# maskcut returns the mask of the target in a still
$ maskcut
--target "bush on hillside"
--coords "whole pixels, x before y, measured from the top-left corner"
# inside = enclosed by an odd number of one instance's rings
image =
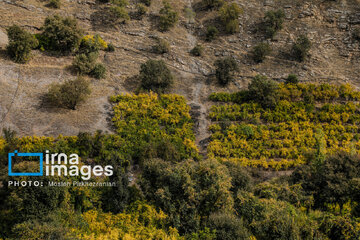
[[[231,3],[233,4],[227,4],[222,7],[219,11],[220,15],[220,18],[223,23],[225,27],[225,30],[226,32],[231,34],[239,31],[239,23],[238,18],[242,10],[236,3]]]
[[[37,47],[38,45],[38,41],[33,35],[22,29],[18,26],[17,25],[13,25],[7,29],[7,33],[9,41],[8,45],[6,47],[7,52],[11,59],[16,62],[19,63],[25,63],[30,60],[31,56],[31,50]]]
[[[106,74],[106,70],[105,66],[99,63],[95,63],[98,57],[98,53],[96,52],[92,52],[88,54],[80,54],[75,56],[72,66],[76,70],[78,74],[83,75],[88,75],[94,77],[98,79],[104,78]]]
[[[43,32],[41,38],[41,45],[47,50],[55,51],[64,54],[68,54],[77,50],[80,44],[82,37],[82,31],[79,27],[75,19],[70,17],[65,18],[57,15],[46,17],[43,28]]]
[[[216,77],[220,85],[227,85],[229,82],[233,80],[233,72],[238,71],[238,67],[237,63],[234,58],[230,57],[226,57],[226,58],[216,60],[215,64],[216,68]]]
[[[260,104],[265,108],[270,108],[275,107],[279,100],[278,84],[274,81],[270,79],[269,79],[265,76],[257,75],[259,76],[254,77],[248,87],[248,97],[252,100]]]
[[[299,61],[304,61],[307,57],[311,48],[311,43],[309,39],[305,35],[301,35],[294,44],[292,48],[292,50],[294,58],[298,60]]]
[[[82,102],[85,101],[91,92],[89,82],[83,78],[79,77],[74,80],[69,80],[61,84],[57,83],[50,86],[49,90],[45,97],[46,97],[47,102],[55,106],[60,107],[67,108],[75,111],[77,105]]]
[[[281,30],[283,26],[282,25],[284,21],[285,15],[284,11],[282,10],[278,10],[274,11],[269,11],[265,13],[264,24],[266,37],[269,38],[273,38],[275,35],[277,31]]]
[[[147,62],[141,65],[140,73],[141,85],[144,89],[149,90],[156,92],[163,92],[169,88],[172,84],[174,78],[171,72],[168,68],[163,60],[148,60]]]
[[[87,35],[82,38],[79,48],[78,53],[88,54],[92,52],[97,52],[100,50],[105,50],[108,48],[108,44],[97,34],[95,35]]]
[[[268,56],[271,52],[272,50],[269,44],[267,43],[260,43],[253,48],[252,52],[253,58],[255,62],[259,63],[264,61],[267,55]]]
[[[109,8],[109,12],[110,16],[109,15],[109,20],[113,21],[112,25],[118,22],[126,23],[130,18],[129,14],[128,13],[124,7],[114,6],[113,6]]]
[[[138,18],[141,19],[145,16],[148,10],[148,8],[146,7],[147,6],[141,3],[140,3],[136,5],[136,9],[137,9],[136,13]]]
[[[98,57],[98,53],[94,52],[92,52],[88,54],[80,54],[76,55],[74,59],[72,64],[73,68],[77,71],[77,73],[82,75],[86,74],[90,74],[90,73],[94,68],[96,64],[96,61]]]
[[[204,49],[202,45],[197,44],[194,48],[190,51],[191,55],[196,56],[202,56],[203,54]]]
[[[111,43],[109,43],[107,49],[106,47],[105,51],[110,52],[114,52],[115,50],[115,46]]]
[[[153,52],[157,53],[158,54],[162,54],[170,52],[170,46],[168,42],[164,39],[158,39],[157,42],[157,44],[152,48]]]
[[[206,41],[210,42],[211,41],[216,39],[218,35],[219,31],[218,30],[215,26],[210,26],[207,28],[206,35]]]
[[[287,78],[285,83],[288,84],[298,84],[299,81],[297,76],[294,74],[289,74]]]
[[[89,74],[91,76],[98,79],[102,79],[106,77],[106,68],[103,64],[99,63],[97,63],[94,67]]]
[[[178,19],[178,13],[175,11],[173,9],[168,1],[163,1],[163,7],[160,11],[159,28],[160,31],[167,31],[177,23]]]

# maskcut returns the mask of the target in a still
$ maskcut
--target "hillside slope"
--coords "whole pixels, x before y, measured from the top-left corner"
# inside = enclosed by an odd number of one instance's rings
[[[209,24],[220,25],[216,11],[204,11],[199,8],[199,2],[190,0],[170,1],[180,15],[180,20],[175,28],[163,33],[159,32],[156,27],[156,17],[162,4],[160,0],[154,0],[149,12],[142,20],[131,19],[128,23],[111,27],[102,25],[103,10],[107,5],[90,0],[63,1],[60,10],[54,10],[46,7],[44,1],[26,0],[22,1],[2,0],[0,4],[0,44],[2,48],[0,60],[0,127],[10,126],[21,135],[36,135],[55,136],[59,134],[75,135],[80,131],[94,131],[98,129],[112,131],[109,122],[109,113],[111,108],[107,97],[117,94],[134,91],[139,86],[136,77],[140,64],[151,58],[163,58],[177,77],[171,92],[184,95],[193,108],[193,114],[197,120],[197,143],[208,137],[207,127],[209,122],[206,117],[210,104],[208,97],[212,91],[233,91],[246,87],[250,78],[258,74],[263,74],[280,81],[291,73],[297,74],[301,81],[317,81],[337,83],[349,82],[359,86],[359,43],[352,39],[352,34],[360,23],[359,1],[353,0],[329,1],[256,0],[248,1],[236,1],[244,10],[240,18],[240,32],[233,35],[220,34],[220,38],[210,43],[204,41],[204,31]],[[92,80],[93,92],[90,98],[75,111],[60,109],[50,109],[42,106],[41,97],[49,84],[75,77],[69,70],[73,57],[55,57],[39,51],[34,51],[34,58],[26,65],[15,64],[6,55],[4,49],[6,28],[13,24],[17,24],[34,33],[39,32],[45,17],[55,14],[66,16],[74,16],[87,34],[99,34],[108,42],[113,42],[117,51],[110,53],[102,53],[101,60],[109,70],[105,80]],[[283,8],[286,15],[283,29],[276,36],[274,40],[269,42],[273,49],[271,55],[264,63],[255,64],[249,55],[253,46],[264,40],[262,34],[255,31],[262,20],[266,11]],[[233,55],[240,65],[240,70],[235,81],[225,88],[218,86],[212,76],[214,69],[213,64],[217,57]],[[288,55],[291,45],[300,34],[306,34],[312,42],[311,56],[304,64],[289,59]],[[156,42],[157,36],[165,39],[171,44],[171,53],[158,55],[151,52],[151,48]],[[188,53],[198,42],[205,47],[205,57],[193,57]],[[194,23],[184,17],[183,7],[192,7],[197,13]],[[127,9],[130,14],[135,11],[135,1],[131,1]]]

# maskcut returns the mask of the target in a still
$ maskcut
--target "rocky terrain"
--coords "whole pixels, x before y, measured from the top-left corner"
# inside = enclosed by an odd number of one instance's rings
[[[179,13],[180,20],[175,28],[163,33],[156,29],[156,17],[161,7],[161,0],[154,0],[147,15],[141,20],[132,19],[128,23],[111,27],[101,23],[103,10],[107,5],[90,0],[63,0],[60,10],[47,9],[45,1],[35,0],[0,0],[0,99],[0,127],[10,127],[22,135],[35,135],[56,136],[60,134],[67,135],[75,135],[80,131],[94,131],[98,129],[112,132],[109,122],[111,109],[108,97],[115,94],[130,93],[136,90],[139,84],[136,77],[140,64],[151,58],[164,59],[177,78],[171,92],[184,95],[192,107],[192,113],[195,118],[199,143],[208,137],[207,127],[208,125],[207,112],[211,104],[208,100],[209,94],[214,91],[227,91],[232,92],[246,87],[249,79],[258,74],[263,74],[280,81],[292,73],[298,75],[301,81],[348,82],[360,87],[359,56],[360,58],[359,44],[352,36],[356,28],[360,27],[360,2],[355,0],[320,1],[268,0],[235,1],[242,7],[243,13],[240,17],[240,32],[233,35],[220,34],[220,38],[212,42],[204,42],[205,28],[210,24],[216,25],[220,24],[216,11],[205,11],[200,9],[198,1],[187,0],[169,1]],[[62,57],[52,56],[40,51],[34,51],[34,56],[30,62],[24,65],[14,63],[7,57],[4,49],[7,42],[6,28],[13,24],[17,24],[33,33],[39,32],[45,18],[56,13],[63,16],[74,16],[87,34],[100,34],[106,41],[114,44],[117,51],[102,53],[101,60],[109,70],[105,80],[92,80],[92,96],[76,110],[57,109],[44,107],[41,102],[41,97],[52,82],[59,82],[76,77],[68,70],[74,56]],[[250,57],[251,47],[264,40],[263,35],[257,31],[266,11],[283,8],[286,15],[284,27],[269,44],[273,47],[273,53],[263,63],[257,64]],[[233,55],[241,67],[234,82],[223,88],[218,86],[213,76],[214,70],[213,64],[216,58]],[[300,63],[289,58],[289,52],[292,44],[300,34],[306,34],[312,42],[311,56],[305,62]],[[171,53],[160,55],[151,52],[151,48],[156,42],[157,36],[165,39],[171,44]],[[198,42],[205,47],[205,55],[201,57],[193,57],[188,53]],[[195,10],[196,16],[193,21],[186,18],[183,10],[186,6]],[[131,1],[127,9],[131,15],[135,10],[136,1]]]

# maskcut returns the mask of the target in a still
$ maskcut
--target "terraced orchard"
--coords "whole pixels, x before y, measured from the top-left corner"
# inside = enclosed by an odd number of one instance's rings
[[[307,155],[316,153],[321,154],[343,151],[360,153],[360,106],[358,102],[360,98],[360,92],[356,91],[349,85],[309,84],[279,84],[277,91],[279,101],[275,106],[269,108],[261,106],[261,102],[246,101],[246,91],[231,94],[225,93],[213,93],[209,98],[216,103],[210,110],[210,117],[212,121],[210,128],[212,134],[208,149],[208,156],[223,161],[234,161],[246,166],[260,167],[278,169],[284,169],[305,163]]]
[[[193,123],[189,113],[190,107],[187,105],[184,97],[174,94],[164,94],[160,96],[154,93],[149,94],[129,95],[121,95],[113,97],[110,100],[115,103],[113,122],[117,130],[117,135],[123,139],[127,150],[135,160],[159,157],[165,160],[177,162],[189,158],[199,158],[198,150],[195,144],[195,136],[193,130]]]

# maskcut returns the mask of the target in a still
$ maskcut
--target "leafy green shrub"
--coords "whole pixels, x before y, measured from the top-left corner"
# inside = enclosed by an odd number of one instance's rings
[[[79,48],[78,53],[88,54],[92,52],[96,52],[96,53],[100,50],[105,50],[108,46],[106,42],[100,37],[101,36],[97,34],[95,35],[87,35],[83,38],[82,39]]]
[[[99,63],[95,63],[98,57],[98,53],[96,52],[92,52],[88,54],[80,54],[75,56],[72,66],[76,70],[78,74],[84,75],[85,74],[94,77],[98,79],[104,78],[106,73],[106,69],[105,66]]]
[[[152,48],[154,53],[162,54],[170,52],[170,46],[168,42],[164,39],[158,39],[157,42],[157,44]]]
[[[111,0],[111,3],[120,7],[125,7],[130,3],[126,0]]]
[[[205,8],[210,9],[217,8],[221,7],[224,3],[224,0],[202,0],[202,4],[203,4]]]
[[[293,56],[299,61],[304,61],[308,55],[311,48],[311,43],[309,39],[305,35],[301,35],[294,44],[292,48]]]
[[[114,52],[115,50],[115,46],[111,43],[109,43],[107,48],[105,50],[109,52]]]
[[[203,54],[204,49],[202,45],[197,44],[190,52],[193,56],[202,56]]]
[[[58,9],[61,7],[61,1],[59,0],[50,0],[48,4],[46,5],[51,8]]]
[[[162,92],[166,90],[172,85],[174,77],[173,76],[163,60],[148,60],[147,62],[141,65],[140,73],[141,85],[144,89],[149,90],[151,90],[155,92]]]
[[[249,239],[250,235],[249,231],[246,228],[243,223],[243,221],[236,216],[232,214],[224,213],[215,213],[211,215],[210,214],[208,226],[209,227],[216,230],[215,232],[217,237],[215,238],[218,240],[245,240]]]
[[[215,74],[218,81],[220,85],[226,85],[231,81],[233,80],[233,73],[234,71],[238,71],[238,65],[234,58],[230,57],[226,57],[226,58],[216,60],[215,62],[216,70],[216,74]]]
[[[172,226],[178,228],[180,232],[190,232],[200,230],[200,218],[195,216],[209,217],[214,212],[231,210],[233,204],[233,200],[230,192],[231,180],[226,168],[217,161],[211,160],[197,161],[187,160],[174,164],[158,159],[153,159],[145,162],[142,178],[140,185],[148,200],[152,201],[168,215]]]
[[[254,101],[260,104],[264,107],[266,108],[275,106],[279,100],[278,84],[274,81],[270,79],[269,79],[265,76],[257,75],[259,76],[254,77],[248,87],[249,95],[250,98]]]
[[[8,45],[6,47],[7,52],[13,61],[17,62],[18,63],[25,63],[30,60],[31,56],[31,51],[32,49],[37,47],[38,46],[38,42],[36,38],[32,35],[19,27],[20,26],[14,25],[7,29],[7,33],[9,41]]]
[[[324,218],[321,223],[320,228],[329,238],[330,239],[337,239],[341,240],[352,239],[359,239],[360,235],[359,228],[355,226],[358,224],[358,223],[348,216],[335,216],[328,214]]]
[[[98,79],[102,79],[105,78],[106,74],[106,68],[103,64],[97,63],[99,64],[96,64],[89,74],[89,75],[94,77]]]
[[[285,15],[284,11],[282,10],[277,10],[275,11],[269,11],[265,13],[264,24],[266,37],[268,38],[272,38],[275,36],[276,32],[282,29],[282,25],[284,21]]]
[[[75,19],[68,17],[64,18],[57,15],[46,17],[43,28],[43,32],[41,37],[42,41],[41,44],[46,50],[50,50],[63,53],[63,54],[67,54],[73,52],[78,49],[81,41],[82,35],[82,31],[79,27]]]
[[[88,81],[83,78],[79,77],[74,80],[69,80],[61,84],[55,84],[51,85],[48,92],[45,97],[46,97],[47,102],[55,106],[60,107],[69,108],[67,109],[75,110],[77,105],[81,102],[85,101],[85,100],[91,92]]]
[[[236,3],[231,3],[233,4],[225,4],[219,11],[221,20],[225,26],[225,30],[226,32],[231,34],[239,31],[239,25],[238,18],[242,10]]]
[[[124,23],[130,19],[129,15],[125,8],[123,7],[115,6],[113,6],[109,8],[111,16],[109,17],[115,22],[122,21]]]
[[[141,19],[142,19],[145,14],[146,14],[148,10],[146,6],[144,4],[140,3],[136,5],[137,13],[138,18]]]
[[[80,54],[76,55],[73,61],[72,65],[75,70],[80,74],[90,74],[91,72],[95,67],[97,58],[98,58],[98,53],[94,52],[92,52],[88,54]]]
[[[167,31],[177,23],[178,19],[178,13],[172,9],[172,8],[169,2],[167,1],[163,1],[163,7],[160,11],[159,28],[160,31]]]
[[[310,166],[306,165],[298,167],[293,173],[291,177],[293,183],[300,183],[305,191],[308,193],[313,193],[316,208],[325,209],[327,204],[339,204],[341,210],[344,205],[350,201],[355,201],[359,194],[354,189],[355,183],[360,177],[360,171],[359,156],[343,152],[340,153],[326,157],[325,161],[321,161],[317,160],[316,156],[312,156]]]
[[[189,23],[193,23],[196,15],[195,11],[191,8],[190,7],[186,7],[185,9],[184,7],[184,12],[185,16],[188,20]]]
[[[267,43],[260,43],[253,48],[252,53],[254,61],[258,63],[261,62],[263,62],[265,60],[266,56],[270,54],[272,50],[269,44]]]
[[[217,38],[218,33],[219,33],[218,29],[214,26],[210,26],[207,28],[206,37],[206,41],[210,41],[209,42]]]
[[[298,84],[299,82],[298,77],[294,74],[289,74],[287,78],[285,83],[288,84]]]
[[[246,191],[250,190],[253,184],[253,180],[246,168],[242,166],[239,162],[229,161],[223,164],[227,167],[232,180],[231,179],[232,185],[231,190],[236,197],[237,192],[241,190],[246,190]],[[251,130],[245,127],[244,125],[243,130],[243,131],[247,131],[247,134],[251,137],[254,133],[252,129]]]

